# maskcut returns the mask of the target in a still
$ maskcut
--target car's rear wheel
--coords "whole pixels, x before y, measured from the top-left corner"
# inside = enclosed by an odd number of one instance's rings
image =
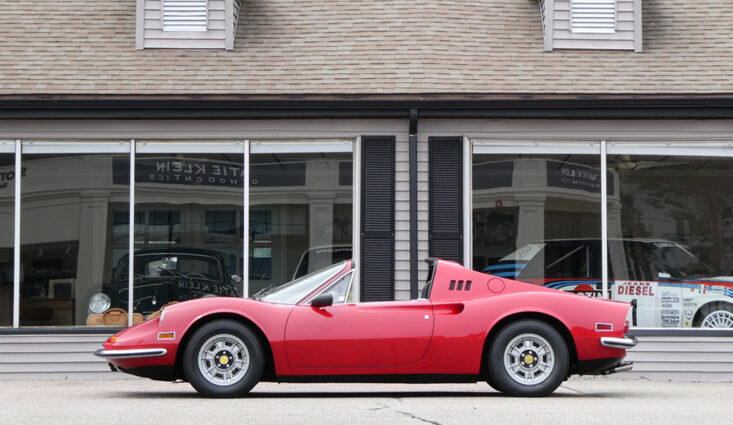
[[[231,320],[217,320],[206,324],[194,332],[184,350],[183,367],[186,377],[193,387],[203,395],[211,397],[237,397],[246,394],[258,383],[262,375],[264,367],[264,356],[262,346],[256,335],[247,327],[241,323]]]
[[[558,331],[547,323],[536,320],[520,320],[509,324],[500,330],[490,345],[488,356],[488,369],[493,386],[508,395],[528,397],[543,396],[552,393],[562,382],[567,377],[569,365],[569,350],[563,338]]]
[[[719,304],[706,309],[701,317],[700,324],[699,326],[703,328],[733,328],[733,307],[727,304]]]

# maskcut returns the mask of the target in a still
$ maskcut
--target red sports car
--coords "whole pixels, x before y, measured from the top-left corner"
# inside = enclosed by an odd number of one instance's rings
[[[498,391],[517,396],[540,396],[550,394],[571,374],[607,374],[631,369],[631,363],[622,361],[626,349],[635,346],[636,339],[625,336],[629,304],[583,296],[475,272],[452,262],[429,258],[429,278],[419,300],[364,303],[352,303],[353,262],[341,262],[278,287],[265,289],[250,299],[228,298],[204,298],[167,306],[160,316],[122,331],[108,339],[95,354],[108,359],[113,369],[158,380],[188,380],[200,394],[216,397],[243,396],[260,381],[295,382],[474,382],[485,380]]]

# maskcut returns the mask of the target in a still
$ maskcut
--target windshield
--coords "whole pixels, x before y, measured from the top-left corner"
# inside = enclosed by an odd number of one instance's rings
[[[683,281],[686,280],[714,276],[715,274],[714,270],[697,258],[681,245],[675,243],[663,242],[658,242],[650,246],[646,246],[648,260],[651,270],[652,275],[658,279],[670,279]]]
[[[134,258],[134,262],[135,278],[177,277],[201,279],[217,281],[223,281],[222,271],[217,260],[209,256],[190,254],[185,254],[159,253],[157,254],[137,254]],[[128,279],[128,264],[126,256],[119,264],[113,281],[123,281]]]
[[[296,304],[324,283],[331,279],[344,269],[346,261],[339,263],[312,273],[295,280],[276,287],[266,288],[253,296],[253,299],[260,299],[268,302],[288,304]]]

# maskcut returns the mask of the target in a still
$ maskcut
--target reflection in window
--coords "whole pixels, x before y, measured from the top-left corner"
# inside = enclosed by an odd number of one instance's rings
[[[126,230],[108,209],[109,204],[127,202],[129,198],[129,186],[115,182],[113,160],[129,160],[127,155],[109,154],[24,154],[21,159],[27,171],[23,177],[22,188],[21,275],[20,324],[30,326],[58,326],[83,325],[87,323],[91,298],[109,283],[113,266],[112,246],[115,239],[127,239]],[[106,301],[101,299],[94,306],[104,306]]]
[[[599,157],[589,155],[508,155],[478,154],[473,156],[472,204],[473,208],[473,269],[502,277],[507,277],[568,290],[595,292],[600,279],[600,264],[591,261],[600,246],[601,229],[600,224],[600,187],[601,175]],[[618,195],[609,193],[612,198]]]
[[[733,174],[732,160],[724,158],[659,155],[609,155],[608,166],[619,180],[620,198],[617,202],[609,202],[609,236],[622,242],[609,241],[609,253],[610,265],[616,276],[612,293],[614,298],[634,303],[633,325],[644,327],[733,327],[733,190],[730,185]]]
[[[12,326],[13,314],[13,295],[14,221],[15,171],[15,155],[11,154],[0,154],[0,326]]]
[[[352,179],[351,160],[351,153],[305,153],[291,154],[283,153],[271,154],[259,153],[251,155],[249,260],[250,276],[250,293],[254,293],[267,286],[284,283],[345,259],[351,258],[353,227],[352,218],[353,214],[352,185],[346,183]]]
[[[188,154],[140,154],[136,156],[135,225],[135,244],[134,311],[143,315],[154,313],[167,303],[209,296],[241,296],[242,247],[243,163],[242,154]],[[126,256],[120,263],[121,269],[127,271]]]

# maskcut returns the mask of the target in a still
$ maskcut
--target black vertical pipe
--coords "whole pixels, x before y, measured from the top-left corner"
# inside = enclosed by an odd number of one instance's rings
[[[418,142],[417,132],[418,130],[418,109],[410,109],[409,134],[409,184],[410,200],[409,204],[410,218],[410,299],[418,299],[418,198],[418,154],[417,156]]]

